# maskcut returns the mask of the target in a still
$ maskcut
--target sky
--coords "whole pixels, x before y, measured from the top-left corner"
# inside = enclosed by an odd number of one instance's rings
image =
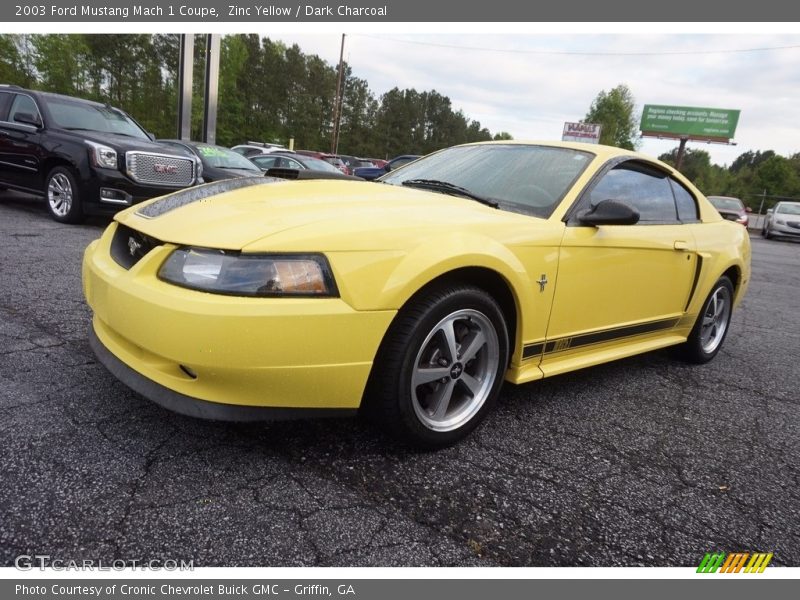
[[[729,164],[746,150],[772,150],[787,156],[800,151],[800,34],[674,34],[670,33],[628,34],[498,34],[460,33],[416,34],[363,31],[346,35],[344,56],[356,76],[366,80],[377,97],[394,87],[436,91],[450,98],[455,110],[459,109],[493,133],[508,131],[515,139],[560,140],[564,122],[583,120],[596,94],[624,83],[630,88],[636,101],[637,119],[645,103],[742,110],[733,146],[689,141],[688,148],[707,150],[716,164]],[[259,32],[263,36],[298,45],[304,52],[319,55],[333,65],[338,63],[342,33]],[[640,150],[655,157],[677,146],[674,140],[641,139]]]

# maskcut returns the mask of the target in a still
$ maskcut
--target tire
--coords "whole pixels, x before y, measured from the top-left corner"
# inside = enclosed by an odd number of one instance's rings
[[[52,169],[47,176],[45,186],[45,194],[50,215],[55,220],[62,223],[80,223],[84,218],[79,190],[74,176],[68,168],[58,166]]]
[[[705,364],[714,358],[720,350],[727,335],[733,308],[734,288],[732,282],[727,276],[723,276],[715,283],[700,312],[696,322],[686,342],[678,348],[683,359],[696,364]]]
[[[389,329],[377,353],[365,394],[364,407],[366,415],[410,446],[422,449],[434,449],[449,446],[462,439],[478,426],[490,410],[499,393],[508,364],[508,335],[506,322],[498,304],[483,290],[472,286],[454,284],[433,288],[412,299],[398,314]]]
[[[762,234],[764,238],[768,240],[772,238],[772,234],[770,230],[768,225],[766,225],[763,230]]]

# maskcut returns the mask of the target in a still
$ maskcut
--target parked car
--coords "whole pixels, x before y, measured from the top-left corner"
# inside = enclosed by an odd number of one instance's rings
[[[384,175],[389,172],[415,160],[421,157],[418,155],[402,155],[394,158],[386,163],[383,167],[361,168],[356,169],[354,174],[357,176],[367,180],[373,180]]]
[[[774,208],[767,211],[763,228],[761,233],[763,237],[769,239],[775,236],[797,237],[800,236],[800,202],[780,201]]]
[[[285,151],[288,149],[284,146],[279,144],[256,142],[251,141],[246,144],[242,144],[231,147],[231,150],[243,156],[248,157],[279,151]]]
[[[335,167],[340,171],[346,175],[352,175],[351,171],[341,158],[335,155],[327,155],[323,155],[322,159]]]
[[[723,219],[701,193],[674,168],[644,155],[597,144],[491,142],[447,148],[387,174],[381,182],[248,179],[222,181],[151,201],[118,214],[103,236],[86,249],[83,268],[85,296],[94,314],[89,340],[100,361],[133,390],[172,410],[202,418],[240,420],[354,413],[360,410],[412,445],[434,449],[461,440],[487,416],[503,382],[522,383],[668,346],[676,346],[687,360],[702,364],[716,357],[728,333],[732,311],[746,293],[750,277],[750,241],[745,228]]]
[[[285,168],[292,169],[326,171],[340,173],[339,169],[327,162],[310,156],[276,152],[268,155],[255,156],[250,159],[257,167],[264,171],[274,168]]]
[[[193,141],[175,140],[159,140],[163,144],[189,151],[202,162],[202,178],[205,183],[237,177],[262,176],[262,171],[248,159],[240,154],[222,146]]]
[[[0,185],[45,197],[50,214],[57,222],[77,223],[87,215],[109,215],[138,202],[195,184],[198,176],[199,161],[188,153],[158,143],[127,113],[111,106],[68,96],[29,90],[14,86],[3,85],[0,90]]]
[[[739,223],[747,227],[749,221],[748,216],[749,208],[745,207],[744,203],[739,199],[734,197],[716,196],[708,196],[708,199],[711,203],[719,212],[723,218]]]

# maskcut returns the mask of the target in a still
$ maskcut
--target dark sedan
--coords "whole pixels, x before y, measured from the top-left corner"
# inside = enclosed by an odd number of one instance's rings
[[[340,173],[339,169],[328,162],[310,156],[291,153],[273,152],[274,153],[253,156],[249,159],[262,170],[265,171],[275,168],[286,168],[290,169],[322,171]]]
[[[205,182],[209,182],[240,177],[262,176],[262,171],[248,159],[230,149],[220,146],[201,142],[177,140],[160,140],[161,143],[188,150],[199,158],[203,166],[202,177]]]
[[[394,158],[387,163],[382,167],[367,167],[355,169],[355,175],[367,180],[374,180],[383,175],[419,158],[419,155],[402,155]]]

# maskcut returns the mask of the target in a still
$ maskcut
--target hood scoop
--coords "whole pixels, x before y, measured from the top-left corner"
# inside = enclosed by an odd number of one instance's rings
[[[269,184],[281,181],[281,179],[271,177],[255,176],[256,177],[237,178],[224,180],[197,187],[191,187],[162,198],[146,205],[135,213],[139,216],[149,219],[161,216],[171,211],[206,199],[223,193],[251,186]]]

